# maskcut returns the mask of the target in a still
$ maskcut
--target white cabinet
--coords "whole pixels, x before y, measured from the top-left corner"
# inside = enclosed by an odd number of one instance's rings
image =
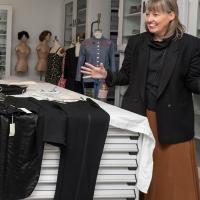
[[[0,5],[0,79],[3,79],[9,76],[10,76],[10,68],[11,42],[11,33],[12,15],[12,7],[10,6],[4,5]]]
[[[64,44],[65,46],[69,46],[71,44],[72,40],[72,35],[74,35],[73,31],[72,33],[73,29],[73,9],[74,5],[72,1],[65,4],[65,25],[64,40]]]
[[[138,190],[136,186],[137,180],[137,175],[139,155],[139,151],[141,140],[138,133],[110,126],[108,132],[99,168],[94,195],[94,200],[128,200],[126,199],[135,200],[139,200],[139,194]],[[39,181],[34,191],[31,196],[26,199],[29,200],[52,200],[55,192],[56,186],[57,176],[59,164],[60,151],[57,147],[50,145],[45,145],[42,166]]]
[[[197,20],[198,18],[197,25],[197,36],[200,37],[200,0],[198,2],[198,9]]]
[[[195,110],[195,132],[196,142],[197,156],[198,161],[199,175],[200,178],[200,95],[194,97],[194,104],[196,109]],[[198,0],[197,19],[197,36],[200,37],[200,0]]]
[[[143,7],[143,1],[141,0],[122,0],[120,1],[119,10],[119,22],[118,33],[119,31],[118,38],[118,49],[124,51],[125,48],[129,37],[133,35],[137,34],[144,31],[145,30],[144,26]]]
[[[131,36],[145,31],[144,22],[144,12],[143,14],[144,9],[144,5],[145,1],[143,0],[120,0],[119,3],[119,18],[118,35],[117,44],[120,56],[119,57],[119,69],[122,65],[122,64],[124,57],[124,51],[128,41],[128,38]],[[121,106],[122,99],[124,94],[126,90],[126,86],[116,86],[115,91],[115,105],[117,106]]]
[[[189,15],[188,32],[193,35],[200,37],[200,0],[190,0],[189,3]],[[193,97],[194,103],[195,121],[195,137],[196,141],[197,157],[199,172],[200,173],[200,95],[194,95]],[[200,176],[200,174],[198,175]]]
[[[117,44],[118,32],[119,16],[118,17],[119,13],[118,14],[119,10],[119,0],[111,0],[111,10],[110,27],[110,41],[111,39],[114,45],[115,53],[115,60],[116,70],[120,69],[119,68],[119,54],[117,50]]]
[[[189,33],[196,36],[198,35],[200,38],[200,0],[189,0],[189,10],[188,29],[188,33]]]
[[[91,33],[91,24],[98,19],[97,17],[99,12],[101,14],[100,23],[100,27],[98,28],[102,29],[104,37],[109,37],[109,30],[110,20],[108,20],[110,17],[110,10],[107,8],[110,8],[110,1],[106,0],[65,0],[65,31],[64,35],[65,45],[67,47],[71,44],[72,40],[76,40],[79,35],[80,42],[86,38],[89,38]],[[94,29],[96,29],[98,24],[94,24]]]

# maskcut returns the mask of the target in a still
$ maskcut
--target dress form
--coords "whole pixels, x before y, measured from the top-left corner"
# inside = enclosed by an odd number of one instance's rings
[[[97,39],[101,39],[103,35],[103,34],[101,29],[96,29],[93,34],[93,36]]]
[[[39,44],[38,44],[36,48],[38,59],[38,61],[35,68],[36,68],[36,71],[40,73],[40,80],[42,80],[43,73],[44,74],[47,70],[47,63],[49,51],[50,51],[49,42],[51,35],[49,32],[44,38],[41,42],[41,39]]]
[[[24,73],[28,71],[28,58],[31,52],[31,50],[29,46],[27,45],[27,41],[28,39],[24,34],[20,40],[19,44],[17,44],[16,49],[15,47],[17,58],[17,59],[15,67],[16,72],[21,73],[21,72]]]
[[[50,50],[50,53],[56,53],[60,56],[64,56],[65,49],[64,51],[64,49],[60,43],[56,35],[55,38],[53,42],[53,45]]]

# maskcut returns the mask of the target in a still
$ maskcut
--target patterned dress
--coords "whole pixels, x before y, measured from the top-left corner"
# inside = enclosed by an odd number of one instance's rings
[[[62,72],[62,63],[63,57],[58,55],[58,51],[59,51],[61,47],[54,53],[49,53],[48,56],[47,71],[45,77],[45,81],[51,83],[55,85],[58,85],[58,82],[61,76]]]

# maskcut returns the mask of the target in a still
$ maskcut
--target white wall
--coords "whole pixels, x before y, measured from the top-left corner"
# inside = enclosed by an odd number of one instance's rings
[[[61,42],[63,42],[64,32],[64,0],[0,0],[0,4],[12,5],[13,11],[12,35],[12,45],[11,68],[11,75],[15,75],[15,64],[16,60],[15,51],[15,47],[18,42],[17,35],[19,31],[25,30],[29,33],[30,37],[29,41],[29,45],[32,51],[29,60],[29,70],[27,74],[21,75],[16,75],[22,78],[26,78],[34,80],[39,80],[39,74],[35,70],[35,65],[37,61],[37,57],[35,49],[38,42],[38,37],[40,33],[44,30],[49,30],[52,32],[53,36],[57,35]]]

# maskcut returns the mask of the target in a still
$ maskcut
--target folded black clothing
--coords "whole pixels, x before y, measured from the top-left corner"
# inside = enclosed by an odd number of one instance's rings
[[[14,95],[21,94],[25,92],[26,92],[26,90],[27,86],[23,85],[14,85],[0,84],[0,93],[2,93],[6,95]]]

